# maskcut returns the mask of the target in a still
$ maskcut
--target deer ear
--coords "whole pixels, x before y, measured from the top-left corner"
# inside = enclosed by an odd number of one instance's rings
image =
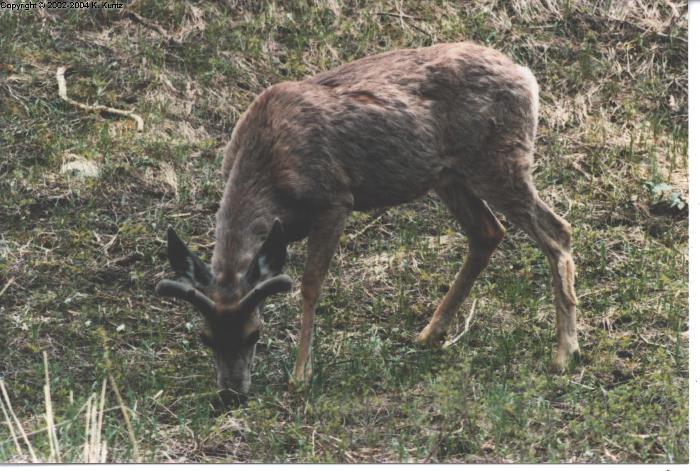
[[[175,232],[173,228],[169,228],[167,232],[168,250],[168,257],[172,268],[179,278],[183,278],[195,287],[205,287],[210,285],[213,277],[207,265],[188,249],[186,245],[182,242]]]
[[[283,231],[281,221],[275,217],[273,225],[266,239],[255,258],[252,261],[246,273],[246,280],[251,285],[255,285],[262,279],[266,279],[280,273],[286,260],[287,251],[286,249],[287,243]]]

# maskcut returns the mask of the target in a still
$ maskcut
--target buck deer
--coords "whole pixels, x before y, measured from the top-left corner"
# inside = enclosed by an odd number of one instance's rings
[[[204,316],[203,340],[215,353],[219,387],[245,394],[250,386],[250,367],[261,328],[260,305],[269,296],[292,289],[292,280],[282,273],[288,243],[308,237],[307,254],[301,285],[303,312],[293,382],[307,382],[311,373],[312,325],[316,306],[330,262],[350,212],[397,205],[416,199],[433,189],[460,224],[469,241],[469,253],[455,281],[416,340],[427,345],[441,339],[477,277],[504,236],[504,228],[488,207],[500,212],[531,236],[546,254],[553,274],[557,341],[554,365],[563,369],[579,351],[576,329],[574,269],[570,246],[571,226],[539,199],[531,174],[538,112],[538,86],[532,73],[497,51],[471,43],[457,43],[410,50],[400,50],[367,57],[298,82],[284,82],[269,87],[256,98],[238,122],[225,149],[222,168],[226,183],[216,220],[216,243],[210,268],[189,251],[171,228],[168,232],[168,257],[179,281],[163,280],[157,286],[158,294],[189,300]]]

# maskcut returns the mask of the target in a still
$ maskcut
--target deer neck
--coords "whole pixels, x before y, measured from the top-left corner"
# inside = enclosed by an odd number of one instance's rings
[[[212,272],[219,285],[231,285],[238,286],[249,265],[257,254],[275,218],[279,216],[280,212],[275,204],[272,192],[255,185],[236,185],[231,179],[226,186],[219,210],[216,215],[215,246],[212,262]]]

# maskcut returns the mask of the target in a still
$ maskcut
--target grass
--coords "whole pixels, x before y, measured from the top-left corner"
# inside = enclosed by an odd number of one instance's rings
[[[688,461],[688,245],[687,202],[687,6],[681,2],[631,2],[622,11],[612,2],[342,2],[338,0],[255,2],[143,1],[129,7],[138,15],[106,10],[40,10],[0,13],[0,273],[0,375],[7,393],[2,402],[10,420],[0,424],[0,461],[221,462],[497,462],[682,463]],[[532,241],[505,221],[508,235],[460,313],[450,337],[460,335],[473,302],[477,302],[469,331],[447,350],[420,349],[413,341],[461,265],[468,244],[435,196],[382,212],[353,216],[332,266],[317,316],[314,379],[306,392],[288,392],[300,309],[298,291],[272,300],[265,310],[265,329],[254,369],[252,399],[243,407],[224,411],[216,402],[213,364],[197,337],[200,318],[192,309],[154,297],[154,283],[168,273],[163,233],[171,224],[206,258],[212,250],[214,219],[223,184],[219,174],[221,150],[238,118],[257,94],[270,84],[301,78],[374,52],[468,39],[493,46],[533,69],[543,91],[535,177],[543,198],[573,225],[583,363],[568,374],[552,374],[547,367],[554,344],[553,306],[547,262]],[[137,133],[132,119],[80,110],[58,98],[55,71],[65,65],[69,96],[80,102],[134,110],[145,119],[145,132]],[[62,165],[80,158],[99,165],[100,176],[81,178],[60,172]],[[291,246],[288,274],[299,280],[304,256],[304,244]]]

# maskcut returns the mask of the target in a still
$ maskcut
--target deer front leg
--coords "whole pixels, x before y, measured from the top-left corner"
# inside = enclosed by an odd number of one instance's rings
[[[442,339],[446,332],[454,315],[468,295],[477,277],[487,265],[491,256],[503,238],[505,231],[502,225],[483,201],[474,195],[462,185],[452,183],[448,185],[437,186],[436,191],[451,212],[457,219],[469,239],[469,253],[463,265],[449,290],[435,311],[428,325],[422,330],[417,339],[419,343],[426,344],[434,343]]]
[[[301,293],[303,310],[296,362],[290,382],[297,385],[308,383],[312,373],[311,354],[312,350],[313,322],[316,306],[331,259],[336,249],[350,210],[344,207],[326,210],[313,222],[309,233],[307,247],[307,257],[303,275]]]

